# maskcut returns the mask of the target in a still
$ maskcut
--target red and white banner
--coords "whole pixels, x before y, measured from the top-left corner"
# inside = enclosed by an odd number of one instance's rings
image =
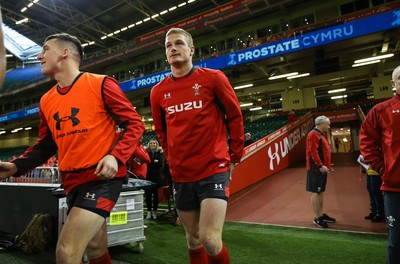
[[[331,123],[340,122],[345,122],[359,119],[358,113],[357,113],[356,109],[346,109],[344,110],[339,110],[332,112],[328,112],[316,115],[316,117],[319,116],[324,115],[328,117],[330,119]]]
[[[234,16],[238,16],[249,11],[245,5],[256,1],[254,0],[236,0],[200,14],[184,20],[180,21],[176,23],[155,31],[149,33],[136,38],[134,41],[137,45],[142,42],[151,40],[156,39],[164,39],[166,33],[170,28],[175,27],[182,28],[188,31],[192,31],[218,22],[223,20],[228,19]]]
[[[252,144],[244,149],[244,155],[240,164],[235,168],[232,182],[231,183],[230,190],[231,194],[238,192],[253,184],[258,182],[288,167],[289,165],[299,161],[299,159],[304,159],[305,155],[305,147],[306,137],[308,133],[314,126],[312,114],[307,114],[294,123],[287,125]]]

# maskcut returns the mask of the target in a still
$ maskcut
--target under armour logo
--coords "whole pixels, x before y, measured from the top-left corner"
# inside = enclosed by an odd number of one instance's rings
[[[164,100],[172,98],[171,97],[171,93],[168,93],[164,94]]]
[[[200,95],[199,90],[201,87],[202,86],[196,83],[192,88],[194,89],[195,93],[195,94],[193,95],[198,96]]]
[[[390,227],[394,227],[394,222],[396,221],[394,217],[390,215],[390,216],[387,217],[388,222],[388,226]]]
[[[91,193],[87,192],[85,196],[86,199],[95,199],[95,193]]]
[[[215,188],[216,190],[220,189],[224,189],[223,188],[222,184],[215,184]]]
[[[276,152],[272,153],[272,148],[270,147],[269,146],[268,153],[270,160],[270,169],[271,171],[274,170],[274,164],[273,160],[277,159],[277,165],[281,164],[280,163],[279,146],[276,142],[275,145],[275,151]]]
[[[392,110],[392,113],[400,113],[400,110]]]
[[[71,111],[71,116],[65,116],[61,118],[59,116],[59,112],[55,113],[53,117],[57,122],[56,123],[56,130],[61,130],[61,122],[65,122],[69,120],[71,120],[72,124],[73,127],[79,124],[80,122],[80,120],[75,116],[78,114],[79,110],[79,108],[73,108],[72,106]]]

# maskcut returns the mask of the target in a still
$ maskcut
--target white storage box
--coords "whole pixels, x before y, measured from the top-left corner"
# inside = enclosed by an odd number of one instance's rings
[[[135,191],[125,191],[121,192],[117,202],[110,215],[106,220],[107,224],[108,246],[112,246],[125,244],[134,242],[138,242],[139,246],[139,251],[143,252],[143,241],[145,240],[144,231],[143,208],[143,190],[139,190]]]

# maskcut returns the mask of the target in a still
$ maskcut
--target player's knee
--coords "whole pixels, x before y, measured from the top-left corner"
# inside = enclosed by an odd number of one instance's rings
[[[107,239],[94,239],[87,245],[86,250],[86,252],[89,258],[93,259],[102,256],[107,250]]]
[[[198,236],[194,236],[186,235],[186,237],[189,248],[197,248],[201,246],[201,243]]]
[[[209,235],[204,235],[200,237],[200,239],[201,243],[209,255],[215,255],[221,250],[222,246],[222,241],[220,236],[219,235],[211,234],[207,234]]]
[[[76,254],[76,253],[72,247],[69,247],[61,243],[58,243],[56,249],[56,255],[57,263],[71,263],[71,261],[74,257]]]

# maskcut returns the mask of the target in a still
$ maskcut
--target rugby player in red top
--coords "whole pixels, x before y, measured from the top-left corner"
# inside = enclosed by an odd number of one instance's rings
[[[244,131],[241,110],[236,96],[227,78],[221,71],[204,68],[194,67],[192,61],[192,57],[195,50],[192,37],[188,32],[179,28],[172,28],[167,32],[165,42],[166,54],[172,73],[153,88],[150,96],[154,126],[162,147],[168,160],[172,177],[174,183],[175,203],[181,221],[185,228],[190,260],[190,263],[229,263],[229,254],[222,240],[222,232],[229,195],[229,184],[234,166],[241,159],[244,143]],[[229,131],[229,147],[228,144],[227,131]]]
[[[59,167],[69,209],[68,215],[58,240],[56,250],[56,263],[61,264],[75,264],[80,263],[85,250],[91,263],[110,264],[111,259],[107,249],[107,234],[105,218],[109,215],[119,196],[126,173],[125,164],[139,144],[144,130],[143,122],[115,80],[107,76],[80,72],[79,67],[83,54],[80,41],[75,37],[64,33],[47,36],[42,51],[37,57],[42,66],[42,74],[55,79],[57,84],[40,99],[40,113],[39,140],[20,157],[10,162],[0,162],[0,179],[12,176],[19,176],[45,162],[58,151]]]

